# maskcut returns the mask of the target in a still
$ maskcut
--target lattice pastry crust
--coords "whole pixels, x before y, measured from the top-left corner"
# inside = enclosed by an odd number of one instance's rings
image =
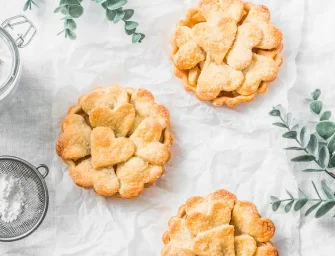
[[[283,59],[280,53],[283,48],[281,31],[270,23],[270,13],[267,7],[250,3],[244,3],[240,0],[200,0],[198,7],[187,11],[186,17],[177,24],[176,29],[171,39],[172,48],[171,57],[175,67],[175,75],[183,80],[183,84],[185,89],[194,93],[199,100],[210,101],[216,106],[227,105],[231,107],[236,106],[242,102],[250,102],[259,94],[265,93],[268,88],[268,83],[276,79],[278,71]]]
[[[275,225],[271,220],[261,217],[253,203],[246,201],[240,201],[231,193],[225,190],[219,190],[204,197],[197,196],[189,198],[186,203],[179,208],[177,216],[170,218],[168,225],[168,229],[163,236],[163,242],[165,245],[161,253],[162,256],[265,256],[278,256],[278,252],[270,241],[275,232]]]
[[[165,165],[171,157],[170,147],[173,142],[173,137],[170,131],[170,116],[166,107],[155,103],[153,95],[145,89],[124,88],[118,85],[113,85],[107,88],[97,88],[92,92],[80,97],[77,104],[69,108],[68,114],[62,124],[63,133],[57,141],[56,149],[57,153],[69,167],[69,171],[74,183],[85,188],[93,188],[97,194],[104,196],[111,196],[127,198],[136,197],[143,191],[144,187],[149,187],[163,174]]]

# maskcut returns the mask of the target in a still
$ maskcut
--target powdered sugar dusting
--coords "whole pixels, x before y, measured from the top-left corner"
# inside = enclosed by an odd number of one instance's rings
[[[20,180],[9,175],[4,174],[0,174],[0,220],[8,223],[13,221],[17,219],[22,212],[25,205],[26,200]]]

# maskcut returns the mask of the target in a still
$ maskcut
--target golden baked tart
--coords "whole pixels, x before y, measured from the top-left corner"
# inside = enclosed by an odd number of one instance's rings
[[[85,188],[93,188],[97,194],[104,196],[113,196],[127,198],[136,197],[143,191],[144,187],[148,187],[164,173],[164,166],[169,160],[171,155],[170,148],[173,141],[173,137],[170,131],[170,116],[166,107],[155,103],[153,95],[145,89],[139,89],[125,88],[118,85],[113,85],[107,88],[97,88],[92,92],[80,97],[77,104],[69,108],[68,113],[62,124],[63,133],[57,141],[56,149],[57,153],[69,167],[69,171],[74,183]]]
[[[216,106],[227,105],[232,107],[244,102],[251,102],[257,94],[265,93],[268,88],[268,83],[276,79],[279,68],[283,60],[280,53],[283,48],[282,37],[282,32],[270,22],[270,13],[267,7],[250,3],[244,3],[240,0],[201,0],[196,8],[189,9],[184,19],[178,22],[176,29],[171,39],[172,49],[171,58],[175,67],[175,75],[183,80],[185,89],[194,93],[199,100],[210,101]]]
[[[265,256],[278,256],[277,250],[270,241],[275,232],[275,225],[271,220],[261,217],[253,203],[246,201],[238,201],[235,195],[225,190],[219,190],[210,194],[206,197],[195,196],[188,199],[186,203],[179,208],[177,216],[171,218],[168,224],[168,229],[163,236],[163,242],[165,245],[161,253],[162,256]]]

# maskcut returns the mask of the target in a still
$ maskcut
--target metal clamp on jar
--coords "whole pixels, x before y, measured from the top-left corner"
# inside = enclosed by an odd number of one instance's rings
[[[23,48],[27,46],[32,40],[36,33],[36,29],[32,22],[22,15],[20,15],[8,19],[3,22],[0,27],[0,110],[4,109],[6,104],[10,103],[10,97],[15,91],[19,83],[21,75],[21,63],[20,56],[18,48]],[[27,26],[26,30],[22,33],[16,33],[15,30],[16,25],[17,27],[25,24]],[[12,34],[16,35],[16,39]]]

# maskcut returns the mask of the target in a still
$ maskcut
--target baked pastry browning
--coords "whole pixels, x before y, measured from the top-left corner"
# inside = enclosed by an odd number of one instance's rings
[[[92,92],[80,97],[77,104],[70,107],[67,116],[61,125],[63,133],[58,140],[56,146],[57,153],[69,167],[69,172],[74,182],[79,186],[86,188],[93,188],[98,195],[105,196],[111,196],[129,198],[138,196],[144,188],[152,185],[164,172],[164,166],[169,160],[171,156],[170,147],[173,142],[173,137],[170,131],[170,117],[169,112],[165,106],[155,103],[154,97],[149,91],[142,89],[125,88],[118,85],[113,85],[107,88],[97,88]]]
[[[185,19],[179,21],[171,39],[172,48],[171,57],[175,67],[175,75],[183,80],[183,84],[185,89],[194,93],[199,100],[208,101],[217,106],[226,105],[233,107],[243,102],[250,102],[259,94],[265,93],[268,88],[268,83],[276,79],[281,64],[283,60],[280,53],[283,48],[282,33],[277,27],[270,23],[270,13],[267,7],[250,3],[245,3],[241,0],[200,0],[198,7],[188,10]]]
[[[168,224],[168,230],[164,233],[163,238],[164,247],[161,253],[162,256],[175,256],[179,255],[184,256],[278,256],[277,250],[270,241],[275,232],[275,228],[274,223],[270,220],[260,216],[254,204],[247,201],[240,201],[231,193],[225,190],[219,190],[205,197],[193,196],[183,205],[179,209],[177,216],[171,218]]]

